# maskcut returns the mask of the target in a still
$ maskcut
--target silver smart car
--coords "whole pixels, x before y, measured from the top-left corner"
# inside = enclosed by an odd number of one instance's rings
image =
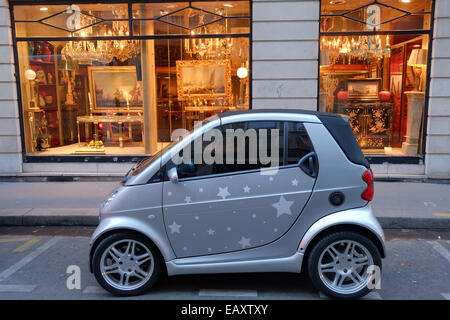
[[[300,273],[304,268],[317,289],[333,298],[358,298],[370,292],[379,280],[385,249],[383,231],[373,214],[370,205],[373,195],[373,174],[356,141],[347,119],[337,115],[305,111],[254,110],[224,113],[209,118],[156,154],[140,162],[126,174],[121,184],[105,201],[100,210],[100,223],[90,240],[90,267],[100,285],[115,295],[127,296],[140,294],[152,287],[163,273],[170,275],[254,272],[285,272]]]

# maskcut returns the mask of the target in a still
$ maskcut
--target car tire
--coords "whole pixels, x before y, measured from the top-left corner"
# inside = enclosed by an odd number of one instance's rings
[[[315,244],[308,255],[307,266],[309,276],[314,286],[320,291],[332,298],[341,299],[355,299],[360,298],[368,294],[374,287],[369,288],[368,283],[372,283],[376,275],[377,267],[379,271],[378,275],[381,276],[381,256],[378,249],[370,239],[358,233],[350,231],[341,231],[329,234],[324,237]]]
[[[94,275],[99,284],[105,289],[111,293],[118,296],[132,296],[141,294],[147,291],[156,284],[162,273],[163,267],[163,259],[159,251],[151,241],[145,237],[139,234],[131,232],[120,232],[108,236],[99,243],[93,254],[92,265]]]

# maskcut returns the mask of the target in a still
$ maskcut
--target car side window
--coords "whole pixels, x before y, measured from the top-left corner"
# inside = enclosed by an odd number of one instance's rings
[[[211,175],[231,173],[243,171],[256,170],[266,167],[277,167],[283,165],[284,149],[284,123],[280,121],[252,121],[250,122],[242,122],[225,125],[216,129],[214,135],[209,135],[207,140],[204,135],[208,136],[208,131],[199,139],[190,143],[190,148],[182,150],[179,155],[180,159],[184,156],[184,152],[188,152],[190,156],[184,157],[190,160],[177,165],[178,179],[192,178]],[[205,153],[205,148],[210,148],[213,142],[218,143],[222,142],[222,153],[214,151]],[[214,159],[213,163],[204,161],[205,154],[210,154]],[[220,133],[223,141],[216,141],[215,133]],[[174,166],[171,159],[167,167],[168,169]]]
[[[287,146],[287,164],[297,164],[302,157],[311,152],[315,150],[314,149],[310,139],[303,124],[299,122],[287,122],[288,141]]]
[[[189,147],[182,150],[179,155],[183,159],[182,163],[177,165],[177,171],[179,179],[190,178],[202,176],[215,174],[216,170],[215,168],[216,164],[215,163],[209,164],[204,162],[203,156],[203,152],[206,146],[212,142],[210,141],[204,141],[205,133],[201,137],[191,142]],[[215,129],[220,132],[220,127]]]
[[[267,167],[276,167],[283,165],[284,147],[283,143],[284,137],[284,127],[283,122],[277,121],[252,121],[248,122],[242,122],[223,125],[222,130],[224,137],[224,164],[216,166],[217,173],[229,173],[242,171],[255,170]],[[276,147],[275,151],[272,146]]]

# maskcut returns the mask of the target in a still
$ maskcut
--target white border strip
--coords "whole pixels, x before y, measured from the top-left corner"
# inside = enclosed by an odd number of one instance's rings
[[[258,295],[256,290],[241,290],[221,289],[200,289],[199,292],[199,296],[208,297],[257,297]]]
[[[62,237],[54,237],[30,253],[19,261],[0,273],[0,282],[5,280],[16,272],[30,262],[40,255],[42,253],[58,242],[61,238]]]
[[[0,285],[0,292],[4,293],[5,292],[24,292],[28,293],[33,291],[37,286],[35,285]]]
[[[448,261],[450,262],[450,252],[439,243],[436,241],[428,241],[429,244]]]
[[[374,291],[371,291],[365,296],[360,299],[365,300],[383,300],[381,296],[378,292]],[[319,298],[322,299],[332,299],[330,298],[320,291],[319,292]]]
[[[87,286],[83,291],[82,293],[85,294],[102,294],[106,293],[106,290],[99,286]]]

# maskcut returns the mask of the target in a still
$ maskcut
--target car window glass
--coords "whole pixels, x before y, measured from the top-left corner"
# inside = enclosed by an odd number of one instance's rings
[[[205,148],[212,143],[215,142],[215,135],[211,136],[207,141],[205,138],[213,130],[219,134],[221,134],[220,128],[215,128],[210,130],[209,130],[201,136],[190,143],[189,147],[182,150],[179,155],[183,159],[183,163],[177,165],[178,179],[198,177],[200,176],[211,175],[217,173],[217,163],[205,162],[204,155]],[[212,152],[212,156],[214,157],[216,153]]]
[[[216,166],[218,173],[227,173],[251,170],[255,170],[267,167],[277,167],[283,164],[283,145],[284,133],[283,122],[275,121],[252,121],[250,122],[243,122],[224,125],[222,129],[225,138],[224,145],[225,145],[224,154],[229,156],[229,159],[234,161],[224,161],[224,164]],[[276,142],[277,147],[276,154],[272,155],[272,144]],[[244,133],[244,143],[238,140],[243,138],[240,136],[238,130]],[[265,136],[265,142],[260,140]],[[226,144],[227,140],[232,144]],[[235,135],[230,137],[230,133]]]
[[[300,159],[305,155],[313,151],[314,150],[311,142],[303,124],[298,122],[288,122],[287,125],[288,136],[287,153],[287,164],[297,164]]]
[[[277,167],[283,164],[284,149],[283,145],[284,135],[284,123],[279,121],[253,121],[251,122],[242,122],[225,125],[219,128],[211,129],[221,133],[222,139],[223,153],[209,152],[214,158],[214,162],[207,163],[204,161],[205,153],[205,149],[213,142],[219,143],[212,134],[209,140],[204,139],[210,130],[200,138],[190,143],[190,148],[186,148],[181,151],[179,157],[190,160],[177,165],[178,179],[199,177],[209,175],[229,173],[252,170],[256,170],[267,167]],[[276,146],[276,154],[272,155],[272,145]],[[184,152],[188,152],[190,156],[184,158]],[[169,164],[168,168],[174,165]]]

